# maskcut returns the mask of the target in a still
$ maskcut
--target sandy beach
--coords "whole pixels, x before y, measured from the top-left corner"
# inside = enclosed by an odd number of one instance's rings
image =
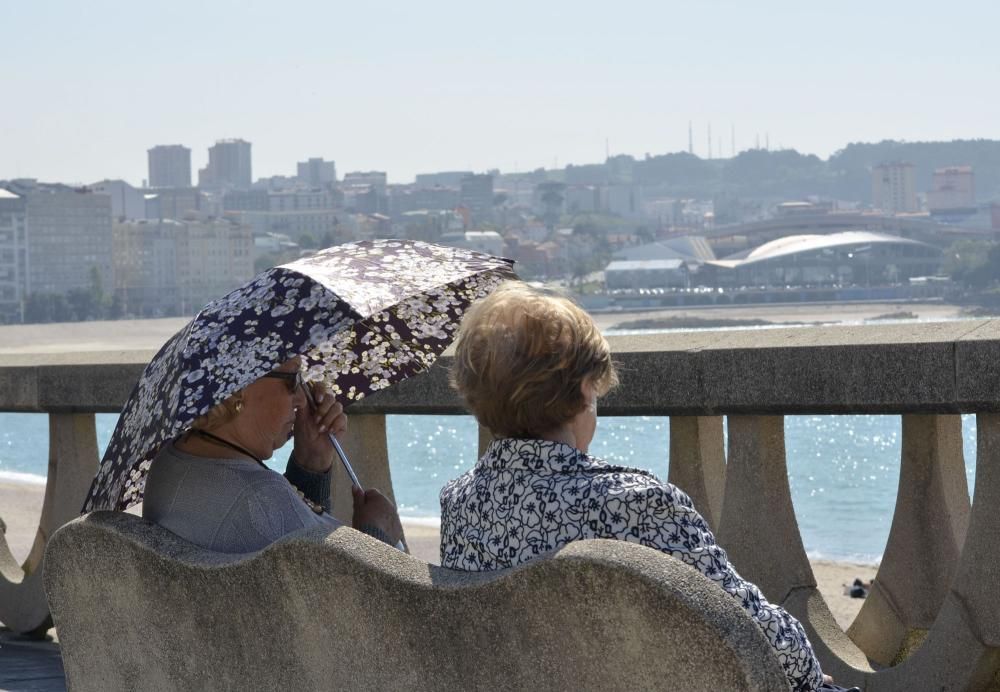
[[[0,517],[6,525],[6,539],[15,558],[21,561],[26,557],[34,539],[43,499],[44,487],[39,484],[23,484],[0,481]],[[876,570],[875,566],[825,561],[813,561],[812,566],[820,590],[837,620],[845,629],[854,618],[863,603],[862,599],[853,599],[844,594],[844,586],[857,578],[867,581],[873,578]],[[437,528],[420,524],[403,522],[412,555],[433,564],[439,564],[438,554],[439,534]]]
[[[877,317],[908,312],[923,320],[948,320],[964,317],[962,307],[939,303],[852,303],[830,304],[792,304],[765,306],[677,308],[593,313],[593,318],[601,330],[612,329],[623,323],[639,319],[695,318],[703,320],[764,320],[777,326],[783,324],[810,324],[863,323]],[[110,350],[158,349],[188,322],[190,318],[163,318],[155,319],[0,326],[0,354],[87,352]]]
[[[965,317],[962,307],[938,302],[928,303],[822,303],[788,304],[761,306],[706,306],[691,308],[654,309],[639,311],[603,312],[591,314],[601,330],[612,329],[623,323],[639,319],[648,320],[658,320],[674,318],[696,318],[704,320],[742,320],[755,319],[770,322],[777,326],[781,324],[856,324],[893,314],[911,313],[921,320],[949,320]]]

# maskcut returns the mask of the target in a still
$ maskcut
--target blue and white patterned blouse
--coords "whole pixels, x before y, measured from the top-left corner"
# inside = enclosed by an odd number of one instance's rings
[[[777,654],[794,691],[815,689],[822,684],[822,670],[800,623],[783,609],[768,602],[756,586],[741,578],[684,491],[641,470],[609,464],[561,442],[509,439],[494,440],[473,469],[448,483],[441,491],[441,564],[449,568],[470,571],[487,571],[515,566],[576,540],[598,538],[626,540],[661,550],[697,569],[734,597],[759,625]]]

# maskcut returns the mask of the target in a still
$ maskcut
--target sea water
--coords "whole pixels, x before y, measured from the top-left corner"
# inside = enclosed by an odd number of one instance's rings
[[[898,483],[901,442],[900,416],[841,415],[837,416],[787,416],[785,421],[788,476],[796,515],[804,545],[810,557],[875,563],[883,552],[890,527]],[[394,415],[387,418],[389,453],[393,485],[401,515],[408,519],[434,524],[439,516],[438,493],[443,483],[470,469],[476,461],[477,426],[470,416]],[[666,479],[669,442],[669,420],[665,417],[600,417],[591,453],[610,461],[649,470]],[[48,420],[45,414],[0,413],[0,481],[45,483],[48,450]],[[964,456],[971,495],[975,464],[975,416],[963,416]],[[97,414],[97,442],[103,454],[118,418],[116,414]],[[291,445],[286,445],[268,464],[282,471]]]

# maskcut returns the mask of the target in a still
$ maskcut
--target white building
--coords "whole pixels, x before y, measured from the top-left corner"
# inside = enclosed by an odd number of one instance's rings
[[[254,274],[254,241],[250,228],[227,220],[183,221],[165,219],[144,221],[126,221],[115,224],[113,232],[113,252],[116,278],[115,291],[127,314],[156,316],[163,315],[191,314],[213,299],[220,297],[252,278]]]
[[[117,219],[146,219],[146,194],[123,180],[105,180],[93,184],[88,187],[96,194],[104,194],[110,196],[112,211],[112,218]]]
[[[112,285],[112,240],[111,236],[112,216],[111,197],[105,194],[97,194],[86,188],[75,188],[58,184],[40,184],[32,182],[11,191],[24,196],[26,201],[27,241],[27,293],[64,294],[74,289],[90,288],[93,283],[93,273],[95,268],[105,290]]]
[[[915,187],[915,174],[913,165],[906,162],[887,162],[873,168],[872,175],[873,206],[888,215],[903,213],[911,213],[919,211]]]
[[[498,256],[503,256],[505,245],[503,238],[495,231],[464,231],[466,232],[450,233],[442,236],[441,243],[449,246],[465,248]]]

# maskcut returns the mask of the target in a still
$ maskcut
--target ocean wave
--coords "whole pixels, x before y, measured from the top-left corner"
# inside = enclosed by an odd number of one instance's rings
[[[39,485],[44,486],[47,482],[47,477],[29,473],[0,470],[0,482],[33,485]]]
[[[422,526],[439,529],[441,521],[439,516],[435,517],[425,517],[402,516],[401,514],[400,519],[401,523],[417,526]]]
[[[807,558],[811,561],[819,561],[839,563],[847,563],[868,566],[879,567],[883,556],[880,554],[848,553],[839,553],[811,550],[806,551]]]

